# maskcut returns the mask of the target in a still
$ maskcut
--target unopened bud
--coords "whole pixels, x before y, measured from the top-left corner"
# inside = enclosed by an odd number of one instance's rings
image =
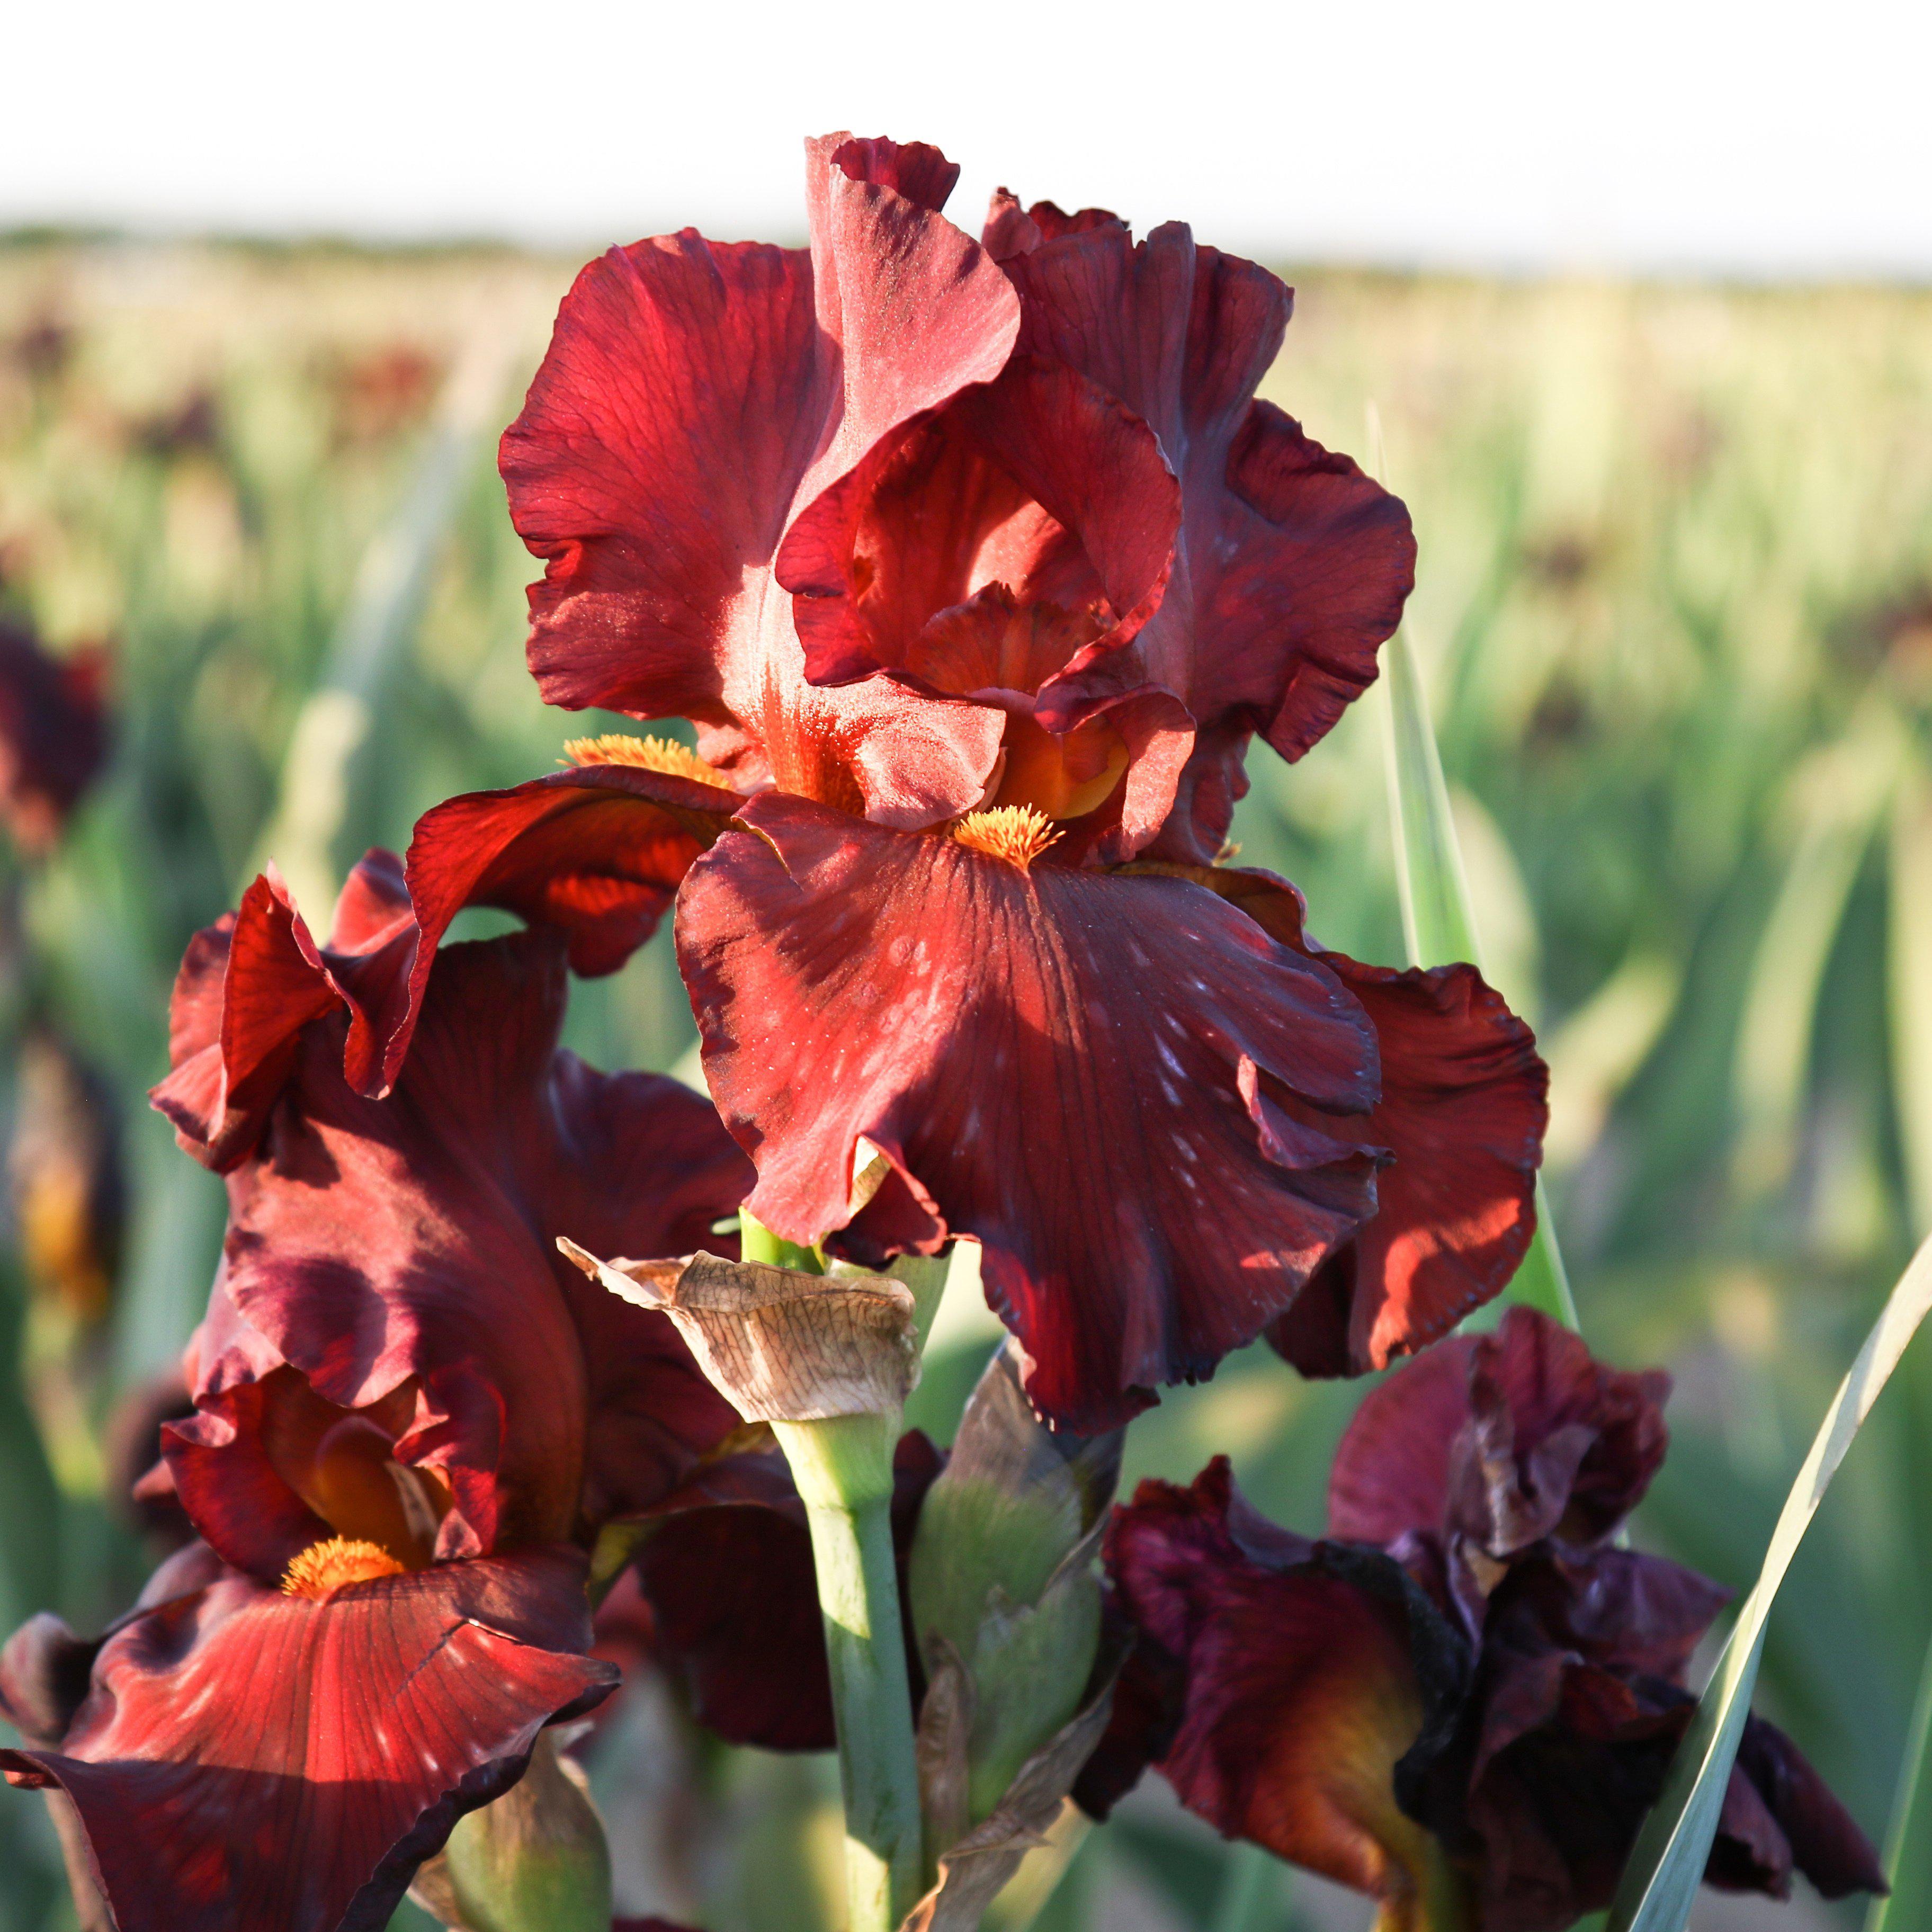
[[[541,1732],[524,1778],[502,1797],[458,1820],[443,1853],[422,1868],[413,1888],[418,1901],[454,1932],[610,1932],[613,1912],[610,1862],[603,1827],[578,1767],[559,1755],[551,1731]]]
[[[914,1630],[937,1675],[944,1659],[964,1672],[966,1708],[964,1822],[976,1825],[992,1815],[1023,1764],[1072,1719],[1084,1698],[1100,1638],[1101,1592],[1094,1563],[1118,1475],[1121,1432],[1088,1439],[1048,1430],[1035,1416],[1022,1387],[1011,1343],[994,1356],[968,1405],[946,1468],[926,1495],[910,1562],[909,1595]]]

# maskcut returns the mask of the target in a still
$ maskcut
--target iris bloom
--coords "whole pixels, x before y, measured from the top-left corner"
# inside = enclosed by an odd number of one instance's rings
[[[0,811],[18,844],[30,854],[43,854],[52,846],[78,801],[98,776],[108,754],[108,731],[104,694],[106,655],[98,649],[76,652],[63,659],[54,659],[25,627],[0,616]]]
[[[139,1610],[92,1647],[40,1621],[16,1640],[0,1690],[33,1747],[4,1756],[14,1781],[60,1786],[76,1808],[121,1930],[381,1927],[420,1861],[440,1846],[456,1819],[514,1783],[541,1728],[596,1704],[616,1676],[590,1652],[586,1551],[605,1520],[646,1510],[676,1486],[736,1423],[664,1320],[596,1289],[554,1251],[562,1230],[639,1256],[687,1251],[743,1193],[747,1165],[701,1100],[654,1076],[602,1076],[559,1048],[566,941],[547,930],[443,950],[426,976],[412,1052],[387,1100],[364,1098],[344,1076],[370,1031],[361,999],[413,958],[413,926],[395,860],[372,854],[346,889],[328,943],[318,948],[272,877],[191,946],[175,993],[172,1074],[156,1096],[192,1150],[226,1174],[231,1214],[221,1269],[188,1363],[197,1414],[166,1430],[166,1476],[203,1540],[164,1568]]]
[[[1606,1370],[1570,1332],[1519,1308],[1496,1336],[1448,1340],[1370,1395],[1341,1444],[1331,1476],[1328,1541],[1312,1543],[1266,1522],[1239,1496],[1221,1459],[1187,1489],[1148,1481],[1110,1527],[1106,1563],[1121,1606],[1143,1633],[1134,1676],[1079,1795],[1102,1812],[1153,1759],[1186,1804],[1218,1828],[1380,1899],[1385,1932],[1554,1932],[1606,1904],[1694,1707],[1685,1672],[1727,1593],[1677,1564],[1617,1546],[1616,1533],[1664,1458],[1665,1378]],[[1871,1846],[1788,1738],[1753,1717],[1731,1779],[1706,1876],[1717,1886],[1786,1894],[1796,1868],[1828,1898],[1884,1886]]]
[[[1383,974],[1306,944],[1291,887],[1216,868],[1252,736],[1298,758],[1369,682],[1411,584],[1414,547],[1402,506],[1252,392],[1281,345],[1291,298],[1275,278],[1168,224],[1137,244],[1114,216],[998,199],[977,242],[940,214],[958,171],[932,148],[833,136],[808,146],[809,248],[711,244],[690,231],[616,250],[580,274],[502,459],[515,524],[548,568],[532,596],[531,666],[550,702],[694,720],[699,756],[656,739],[583,740],[573,771],[440,807],[419,826],[409,879],[427,944],[469,898],[576,922],[584,954],[621,949],[677,887],[677,944],[719,1111],[758,1168],[751,1210],[783,1236],[872,1259],[978,1239],[989,1298],[1023,1346],[1036,1406],[1084,1432],[1113,1426],[1264,1330],[1311,1370],[1359,1369],[1419,1346],[1502,1286],[1529,1236],[1544,1077],[1526,1031],[1470,970]],[[883,1156],[884,1186],[854,1187]]]

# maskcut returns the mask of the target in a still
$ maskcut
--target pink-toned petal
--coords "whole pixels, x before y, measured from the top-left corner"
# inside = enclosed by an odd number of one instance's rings
[[[1292,1300],[1312,1270],[1371,1209],[1376,1157],[1290,1116],[1287,1096],[1339,1114],[1367,1106],[1376,1090],[1374,1046],[1358,1008],[1325,968],[1281,946],[1214,895],[1177,878],[1108,877],[1039,862],[1030,872],[944,837],[889,833],[800,800],[765,794],[688,876],[676,920],[680,959],[700,1024],[707,1076],[722,1114],[760,1169],[752,1210],[788,1238],[814,1240],[846,1225],[856,1144],[866,1138],[898,1169],[923,1227],[900,1238],[931,1252],[950,1233],[982,1242],[988,1294],[1029,1354],[1028,1392],[1044,1414],[1090,1433],[1146,1406],[1156,1384],[1204,1376]]]
[[[539,1730],[601,1701],[616,1682],[613,1670],[590,1658],[581,1556],[558,1550],[460,1564],[353,1585],[320,1603],[233,1576],[134,1620],[107,1641],[94,1664],[94,1690],[58,1750],[0,1752],[11,1782],[62,1788],[80,1813],[98,1876],[124,1932],[380,1932],[422,1859],[440,1848],[459,1816],[490,1801],[520,1777]]]
[[[1663,1459],[1668,1438],[1660,1411],[1669,1382],[1661,1374],[1621,1372],[1594,1361],[1580,1338],[1534,1310],[1511,1308],[1496,1336],[1454,1338],[1426,1353],[1366,1396],[1339,1447],[1330,1475],[1330,1532],[1349,1539],[1390,1544],[1408,1529],[1440,1529],[1490,1511],[1467,1486],[1520,1486],[1556,1532],[1576,1544],[1600,1540],[1636,1506]],[[1482,1468],[1478,1398],[1493,1389],[1504,1424],[1501,1467]],[[1539,1451],[1574,1430],[1584,1439],[1562,1444],[1561,1493],[1546,1495],[1550,1465],[1538,1463]]]

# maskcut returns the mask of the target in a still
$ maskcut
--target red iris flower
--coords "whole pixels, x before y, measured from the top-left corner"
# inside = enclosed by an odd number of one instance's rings
[[[832,137],[809,147],[810,248],[711,244],[690,231],[616,250],[582,272],[502,458],[514,521],[548,572],[532,592],[531,665],[548,700],[694,720],[701,758],[655,740],[596,740],[573,748],[584,768],[441,807],[419,826],[409,876],[426,944],[473,897],[571,924],[582,948],[628,944],[676,883],[678,946],[719,1110],[759,1171],[751,1210],[781,1234],[869,1258],[979,1239],[988,1296],[1026,1350],[1028,1392],[1044,1414],[1088,1433],[1117,1424],[1279,1320],[1284,1348],[1311,1369],[1360,1368],[1418,1346],[1502,1285],[1529,1234],[1543,1082],[1528,1034],[1472,974],[1384,975],[1304,945],[1291,888],[1214,869],[1254,733],[1294,758],[1369,681],[1411,584],[1414,548],[1402,506],[1252,392],[1281,344],[1290,298],[1272,275],[1166,226],[1137,245],[1114,217],[998,201],[980,243],[939,214],[957,171],[932,148]],[[852,1184],[878,1151],[890,1177],[861,1211]]]
[[[1613,1537],[1664,1457],[1665,1378],[1607,1370],[1568,1330],[1519,1308],[1496,1336],[1448,1340],[1370,1394],[1342,1443],[1331,1476],[1329,1540],[1315,1544],[1270,1524],[1244,1502],[1220,1459],[1189,1490],[1148,1481],[1109,1528],[1106,1564],[1120,1605],[1143,1632],[1130,1685],[1078,1795],[1102,1813],[1153,1759],[1187,1805],[1219,1828],[1381,1899],[1386,1932],[1554,1932],[1606,1904],[1695,1702],[1684,1682],[1691,1654],[1727,1593],[1678,1564],[1616,1546]],[[1714,1885],[1786,1895],[1796,1868],[1829,1898],[1885,1886],[1870,1844],[1788,1738],[1754,1717],[1733,1772],[1706,1876]]]
[[[99,775],[109,749],[104,694],[105,653],[98,649],[77,652],[62,660],[52,658],[26,628],[0,617],[0,811],[20,845],[29,853],[43,854],[54,844],[77,802]]]
[[[4,1756],[16,1782],[59,1784],[76,1804],[121,1928],[377,1927],[456,1820],[514,1783],[539,1729],[605,1696],[616,1672],[592,1656],[585,1552],[605,1520],[649,1509],[736,1424],[665,1319],[602,1293],[556,1253],[560,1232],[639,1256],[688,1252],[743,1194],[748,1166],[702,1100],[655,1076],[602,1076],[556,1046],[565,1002],[565,939],[548,930],[443,950],[428,974],[412,1053],[387,1100],[364,1098],[344,1075],[368,1041],[369,1001],[415,944],[398,862],[380,853],[359,867],[319,949],[272,878],[191,946],[176,992],[172,1074],[157,1094],[192,1149],[227,1172],[231,1216],[221,1270],[188,1364],[198,1413],[165,1431],[166,1477],[204,1540],[166,1570],[144,1607],[106,1637],[86,1671],[15,1669],[8,1705],[25,1705],[35,1748]]]

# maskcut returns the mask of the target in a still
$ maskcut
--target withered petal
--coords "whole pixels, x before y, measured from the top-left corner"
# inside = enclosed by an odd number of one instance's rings
[[[946,838],[892,833],[796,799],[763,794],[688,877],[677,914],[680,958],[700,1021],[707,1076],[727,1123],[760,1167],[751,1211],[787,1238],[814,1242],[846,1224],[856,1143],[866,1138],[891,1162],[924,1217],[922,1252],[962,1234],[982,1242],[988,1295],[1029,1356],[1028,1391],[1042,1414],[1084,1435],[1101,1432],[1148,1404],[1156,1384],[1204,1376],[1292,1300],[1312,1270],[1369,1212],[1376,1157],[1288,1113],[1285,1096],[1337,1113],[1366,1107],[1376,1090],[1374,1046],[1359,1009],[1326,968],[1281,947],[1214,896],[1175,878],[1108,877],[1039,863],[1030,872]]]

